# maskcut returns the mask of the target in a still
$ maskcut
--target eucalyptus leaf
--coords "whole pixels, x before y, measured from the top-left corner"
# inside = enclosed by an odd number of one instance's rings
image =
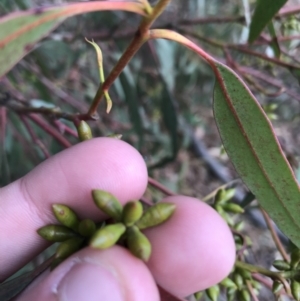
[[[17,62],[32,50],[37,42],[46,36],[58,26],[62,22],[67,18],[76,15],[94,11],[105,10],[117,10],[115,9],[134,12],[138,14],[144,15],[143,7],[142,3],[127,2],[119,1],[92,1],[94,2],[76,3],[50,8],[39,8],[22,12],[12,13],[4,17],[0,18],[0,77],[10,70]]]
[[[257,39],[263,30],[268,24],[280,9],[282,7],[283,7],[287,0],[257,0],[256,8],[255,9],[250,26],[250,29],[248,41],[251,43]]]
[[[214,69],[217,79],[214,90],[214,102],[213,106],[215,118],[226,151],[240,176],[259,202],[286,235],[291,239],[293,243],[300,247],[300,190],[291,168],[281,149],[273,131],[272,126],[266,115],[259,104],[249,90],[235,73],[223,64],[214,61]]]

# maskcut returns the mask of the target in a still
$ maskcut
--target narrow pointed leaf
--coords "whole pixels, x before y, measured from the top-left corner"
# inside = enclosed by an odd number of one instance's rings
[[[76,3],[50,8],[39,8],[22,12],[13,13],[1,18],[0,19],[0,77],[10,70],[18,61],[33,49],[36,43],[55,29],[58,25],[69,17],[76,15],[94,11],[105,10],[121,10],[128,11],[144,15],[143,5],[139,3],[119,1],[92,1],[94,2]]]
[[[236,74],[227,67],[220,63],[214,61],[214,69],[217,79],[214,91],[214,102],[213,107],[216,122],[225,148],[238,173],[262,206],[266,210],[281,229],[299,248],[300,246],[300,190],[291,168],[282,151],[273,131],[271,124],[267,118],[260,105],[248,89]]]
[[[260,34],[280,9],[282,7],[283,7],[287,0],[257,0],[257,4],[254,12],[250,26],[250,29],[249,36],[248,40],[250,43],[254,41],[258,38]]]

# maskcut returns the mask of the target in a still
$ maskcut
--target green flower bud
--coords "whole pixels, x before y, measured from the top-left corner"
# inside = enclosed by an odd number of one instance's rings
[[[231,203],[227,203],[222,206],[225,211],[239,214],[240,213],[244,213],[244,209],[240,206],[237,204]]]
[[[252,278],[251,273],[247,270],[238,268],[237,270],[236,268],[236,272],[240,274],[243,278],[245,280],[252,280]]]
[[[298,281],[292,280],[291,283],[291,290],[292,294],[296,301],[300,301],[300,283]]]
[[[79,234],[85,237],[90,237],[94,234],[96,230],[96,226],[94,222],[90,219],[84,219],[79,223],[78,228],[78,230]]]
[[[65,259],[75,252],[80,249],[84,240],[83,238],[79,237],[75,237],[68,239],[69,240],[63,242],[58,246],[55,254],[55,258]]]
[[[132,254],[146,262],[149,260],[151,254],[151,250],[152,250],[151,244],[147,237],[135,226],[133,226],[127,229],[127,245]]]
[[[140,219],[143,213],[143,208],[142,204],[138,201],[135,202],[131,201],[133,202],[129,202],[124,206],[122,214],[122,220],[126,226],[131,226],[137,221]]]
[[[273,293],[276,294],[282,290],[283,286],[283,285],[280,281],[276,280],[273,282],[272,289]]]
[[[218,190],[215,196],[214,203],[215,205],[220,204],[224,202],[223,200],[225,197],[226,192],[224,188],[222,188]]]
[[[292,269],[294,269],[299,265],[300,259],[300,249],[295,249],[291,254],[291,258],[290,265]]]
[[[238,223],[234,225],[234,229],[238,231],[242,231],[244,228],[244,223],[245,225],[244,221],[242,221],[238,222]]]
[[[90,126],[85,122],[86,121],[81,120],[77,128],[78,136],[80,140],[81,141],[88,140],[93,138]]]
[[[220,282],[221,285],[227,288],[232,288],[237,289],[237,285],[229,278],[228,277],[224,279]]]
[[[216,285],[211,287],[206,290],[206,293],[210,300],[215,301],[219,300],[218,299],[218,297],[220,293],[220,289],[218,285]]]
[[[203,291],[198,291],[200,292],[196,292],[194,295],[194,296],[197,301],[200,300],[200,299],[203,295]]]
[[[103,211],[105,213],[117,221],[121,221],[122,211],[123,209],[121,204],[113,195],[108,192],[101,190],[93,190],[92,193],[93,198],[95,203],[97,207]]]
[[[238,292],[238,296],[239,296],[238,300],[243,301],[251,301],[251,297],[249,292],[245,289],[242,289],[242,290]]]
[[[233,301],[235,297],[236,291],[236,289],[234,288],[229,288],[228,290],[227,288],[226,297],[226,301]]]
[[[221,190],[220,188],[216,194],[215,199],[215,204],[223,204],[225,203],[232,198],[235,194],[235,189],[228,189],[226,190],[222,188]]]
[[[47,225],[49,226],[45,226],[37,230],[38,234],[45,239],[52,242],[61,242],[66,241],[66,240],[75,236],[76,236],[76,233],[75,233],[67,227],[59,225]]]
[[[71,230],[77,231],[78,229],[79,220],[75,212],[67,206],[65,205],[58,204],[54,204],[52,207],[54,214],[57,220],[62,224],[67,227],[73,229]]]
[[[90,242],[90,246],[96,248],[101,249],[105,249],[110,247],[114,245],[119,239],[124,232],[125,232],[126,228],[123,223],[118,223],[116,224],[108,225],[96,231],[92,237]]]
[[[164,222],[170,218],[174,212],[176,208],[176,204],[166,203],[161,202],[163,203],[158,203],[148,209],[136,224],[136,225],[140,230],[159,225],[160,224]]]
[[[221,206],[216,206],[216,209],[217,211],[225,221],[226,221],[228,225],[233,227],[234,225],[234,221],[230,215],[226,212],[224,210]]]
[[[233,276],[233,280],[234,282],[237,286],[239,290],[241,290],[243,286],[244,283],[243,278],[239,273],[234,273]]]
[[[273,266],[278,270],[281,271],[285,271],[290,270],[290,264],[288,262],[281,260],[276,260],[273,262]]]

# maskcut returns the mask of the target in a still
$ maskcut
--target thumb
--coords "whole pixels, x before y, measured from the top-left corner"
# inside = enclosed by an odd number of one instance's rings
[[[15,301],[41,300],[48,301],[116,301],[136,301],[141,300],[148,301],[155,301],[159,300],[159,296],[157,288],[151,274],[143,262],[133,256],[126,250],[118,246],[115,246],[107,250],[95,250],[87,248],[75,254],[60,265],[52,272],[47,271],[30,285]]]

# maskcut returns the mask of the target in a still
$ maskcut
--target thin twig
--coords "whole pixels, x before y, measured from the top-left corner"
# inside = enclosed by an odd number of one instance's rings
[[[24,117],[26,116],[20,115],[20,118],[27,130],[34,144],[36,144],[40,149],[44,155],[45,158],[49,158],[50,156],[50,154],[44,144],[38,137],[28,122],[28,120]]]
[[[272,222],[268,214],[261,208],[261,211],[268,227],[274,242],[277,248],[285,261],[289,261],[289,256],[286,252],[276,232]]]
[[[248,280],[247,279],[246,283],[248,290],[250,293],[254,301],[259,301],[259,300],[256,295],[254,291],[253,287],[250,281]]]
[[[158,182],[154,179],[150,177],[148,177],[148,184],[154,187],[159,190],[165,194],[169,196],[172,196],[176,194],[170,190],[160,183]]]
[[[32,120],[35,123],[40,126],[43,130],[49,134],[60,143],[63,147],[67,148],[72,146],[72,144],[55,129],[39,116],[35,114],[27,114],[28,118]]]
[[[150,15],[144,17],[133,39],[117,63],[106,79],[104,83],[99,88],[89,109],[87,114],[92,117],[96,112],[100,102],[105,92],[107,92],[110,87],[126,66],[135,54],[137,52],[147,39],[144,39],[147,35],[149,29],[153,23],[159,16],[163,11],[170,1],[171,0],[160,0],[153,9]]]

